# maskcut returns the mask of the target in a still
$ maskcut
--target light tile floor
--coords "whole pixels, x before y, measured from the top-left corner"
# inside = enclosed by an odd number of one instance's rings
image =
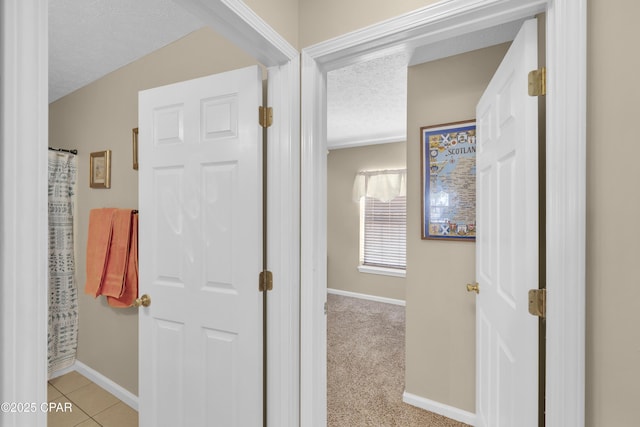
[[[94,427],[98,426],[107,427],[138,427],[138,413],[127,405],[79,373],[73,371],[69,373],[49,381],[48,386],[48,401],[56,403],[48,413],[48,427]]]

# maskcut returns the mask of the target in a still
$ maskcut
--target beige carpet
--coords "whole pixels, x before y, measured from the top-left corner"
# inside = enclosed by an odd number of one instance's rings
[[[447,427],[459,427],[467,425],[401,402],[404,389],[405,348],[405,307],[328,294],[328,403],[328,427],[344,427],[367,426],[384,427],[389,426],[416,427],[420,426]]]

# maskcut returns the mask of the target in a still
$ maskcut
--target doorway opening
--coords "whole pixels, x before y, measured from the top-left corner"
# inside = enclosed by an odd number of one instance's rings
[[[432,48],[455,49],[462,36],[546,11],[549,18],[547,64],[554,75],[555,92],[547,97],[548,107],[555,112],[549,124],[547,176],[547,200],[578,200],[578,204],[563,203],[563,210],[548,212],[547,237],[552,236],[546,256],[548,283],[569,277],[572,285],[560,294],[554,321],[547,319],[547,328],[552,322],[556,329],[552,336],[575,335],[575,329],[568,330],[560,319],[570,318],[582,325],[574,343],[547,337],[565,357],[552,359],[555,367],[547,372],[548,390],[553,390],[547,401],[548,425],[565,425],[567,419],[582,419],[584,403],[580,393],[565,384],[584,383],[584,352],[580,344],[584,339],[584,322],[568,296],[573,295],[582,301],[584,292],[584,259],[577,254],[576,269],[569,269],[552,256],[568,246],[573,246],[582,254],[585,240],[571,238],[573,232],[584,236],[584,158],[576,159],[566,156],[567,147],[584,147],[584,113],[584,98],[579,96],[571,101],[562,94],[569,93],[584,93],[584,50],[574,51],[584,47],[585,15],[581,5],[560,9],[544,2],[523,2],[516,5],[499,5],[465,6],[463,11],[440,5],[423,9],[424,21],[415,16],[379,26],[303,50],[303,98],[312,101],[303,103],[302,218],[302,337],[312,337],[313,343],[302,344],[302,407],[302,419],[313,423],[323,421],[326,404],[321,388],[324,383],[323,375],[326,368],[314,355],[323,354],[325,321],[321,314],[325,300],[326,272],[325,258],[316,256],[326,247],[324,210],[317,208],[327,202],[324,175],[326,168],[325,147],[322,142],[326,140],[326,95],[323,90],[327,72],[355,62],[380,56],[424,43]],[[561,225],[570,212],[580,220],[573,231],[562,230]],[[562,411],[561,396],[576,402],[578,410],[569,415]],[[551,164],[565,171],[571,169],[571,182],[564,181]],[[566,80],[566,69],[573,69],[578,80]],[[570,38],[571,28],[582,36]],[[563,134],[562,142],[555,145],[552,141]],[[578,60],[578,64],[567,62],[568,57]],[[555,352],[548,347],[547,354]],[[566,382],[557,378],[566,377]]]
[[[421,51],[406,59],[400,70],[403,80],[403,94],[402,134],[407,133],[401,142],[360,146],[330,150],[327,163],[327,229],[328,267],[327,284],[331,295],[337,285],[342,294],[378,298],[384,300],[407,302],[406,332],[408,345],[406,382],[404,368],[405,325],[403,320],[401,388],[394,397],[399,410],[405,410],[419,418],[434,410],[417,397],[430,392],[421,391],[418,378],[424,378],[426,368],[420,360],[428,353],[445,370],[475,365],[474,351],[451,353],[446,349],[451,343],[460,349],[475,339],[475,300],[463,291],[464,285],[475,277],[475,243],[467,241],[420,240],[421,227],[420,208],[420,127],[475,118],[475,105],[510,45],[502,40],[496,45],[455,55],[421,61]],[[406,213],[406,241],[407,277],[392,277],[358,272],[358,205],[352,197],[354,178],[360,170],[393,169],[398,167],[407,168],[407,206],[413,206]],[[473,389],[474,371],[468,370],[467,383],[451,393],[458,395],[458,413],[449,415],[467,423],[473,417],[474,397]],[[331,134],[332,88],[332,75],[335,71],[327,73],[328,134]],[[332,358],[328,360],[328,420],[332,423],[332,368]],[[386,74],[375,68],[377,61],[369,61],[357,65],[376,75]],[[335,326],[331,305],[335,298],[330,295],[328,301],[328,332]],[[385,92],[384,82],[378,82],[374,90]],[[448,314],[436,314],[443,305],[447,306]],[[437,353],[450,355],[441,360]],[[332,336],[328,336],[328,345],[333,344]],[[378,107],[368,102],[369,110]],[[328,353],[331,357],[334,353],[329,346]]]

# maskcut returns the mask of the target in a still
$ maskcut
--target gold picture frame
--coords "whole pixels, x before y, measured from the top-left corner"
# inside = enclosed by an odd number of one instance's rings
[[[132,129],[132,138],[133,160],[133,168],[134,170],[138,170],[139,165],[138,164],[138,129],[137,127]]]
[[[110,189],[111,150],[106,150],[104,151],[90,153],[90,188],[106,189]]]

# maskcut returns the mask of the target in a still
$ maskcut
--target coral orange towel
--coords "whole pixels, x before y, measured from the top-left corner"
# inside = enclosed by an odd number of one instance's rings
[[[132,209],[118,209],[114,214],[112,225],[112,229],[111,246],[107,260],[106,269],[101,288],[100,294],[105,296],[118,298],[123,294],[127,271],[131,239]]]
[[[111,297],[107,297],[109,305],[113,307],[130,307],[138,296],[138,237],[138,215],[133,213],[131,220],[131,242],[128,257],[128,264],[124,289],[122,294],[119,298]]]
[[[109,208],[103,209],[94,209],[90,211],[86,264],[86,274],[85,293],[92,295],[96,297],[100,294],[102,282],[104,277],[111,244],[111,238],[113,217],[116,209]]]

